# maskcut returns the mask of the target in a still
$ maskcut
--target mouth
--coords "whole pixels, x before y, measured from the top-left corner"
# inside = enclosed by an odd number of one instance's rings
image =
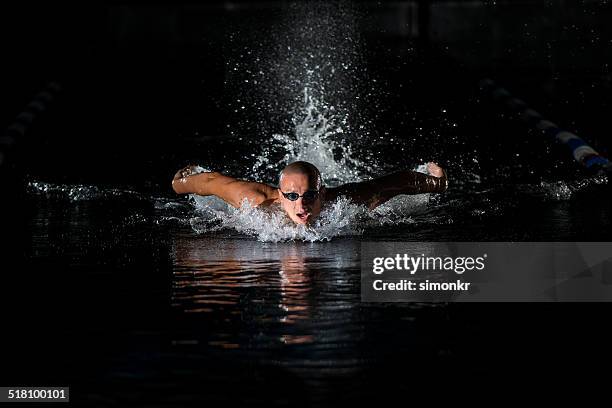
[[[301,213],[297,213],[296,215],[302,222],[306,222],[309,218],[311,214],[308,212],[303,212]]]

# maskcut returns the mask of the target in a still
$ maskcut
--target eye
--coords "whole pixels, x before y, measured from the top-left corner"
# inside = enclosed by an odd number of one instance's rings
[[[299,198],[299,194],[298,194],[294,192],[290,192],[285,194],[285,197],[291,201],[295,201]]]
[[[317,192],[315,191],[308,191],[303,194],[303,198],[307,200],[312,200],[317,196]]]

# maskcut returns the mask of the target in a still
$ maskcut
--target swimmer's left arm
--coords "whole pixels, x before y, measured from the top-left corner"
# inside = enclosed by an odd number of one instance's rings
[[[448,183],[447,177],[443,169],[434,163],[428,163],[428,169],[429,175],[418,172],[408,170],[400,171],[368,181],[356,183],[349,183],[338,187],[334,189],[328,189],[330,198],[343,195],[347,196],[357,203],[366,204],[371,210],[398,195],[405,194],[438,193],[443,192],[447,189]]]

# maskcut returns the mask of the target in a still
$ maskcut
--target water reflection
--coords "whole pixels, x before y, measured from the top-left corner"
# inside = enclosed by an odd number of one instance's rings
[[[283,242],[277,243],[178,234],[173,237],[173,279],[172,302],[176,315],[172,323],[176,325],[173,333],[176,350],[184,349],[191,355],[217,356],[220,361],[250,362],[268,373],[277,373],[288,384],[300,388],[299,395],[308,395],[313,400],[324,400],[337,396],[363,395],[370,391],[364,388],[365,382],[392,380],[384,361],[392,361],[399,366],[421,367],[423,360],[431,365],[448,337],[439,326],[434,324],[435,335],[428,329],[423,333],[416,330],[415,319],[418,313],[428,312],[416,304],[372,305],[360,301],[360,241],[339,239],[327,243]],[[440,313],[430,308],[428,314]],[[193,367],[194,372],[201,372],[200,367]]]
[[[249,240],[226,240],[192,236],[176,237],[173,244],[174,260],[174,274],[172,303],[177,310],[191,314],[200,314],[199,319],[215,326],[217,330],[205,333],[209,345],[231,348],[246,347],[251,349],[261,347],[269,348],[277,344],[311,344],[317,342],[328,342],[347,337],[343,330],[351,330],[350,317],[346,315],[358,307],[359,299],[359,273],[358,242],[350,241],[323,244],[311,243],[265,243]],[[322,326],[332,326],[331,330],[321,331]]]

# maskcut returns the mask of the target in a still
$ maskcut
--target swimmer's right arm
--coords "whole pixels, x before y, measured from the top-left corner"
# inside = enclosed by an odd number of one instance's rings
[[[178,194],[195,194],[205,196],[213,195],[220,198],[236,208],[240,207],[245,198],[254,206],[269,204],[277,199],[278,193],[274,187],[262,183],[239,180],[223,174],[219,172],[204,172],[194,174],[193,170],[194,166],[187,166],[176,173],[172,181],[172,188]]]
[[[333,199],[338,196],[346,196],[350,198],[355,202],[365,204],[371,209],[373,209],[394,197],[401,194],[439,193],[446,191],[448,184],[448,180],[445,171],[435,163],[428,163],[427,167],[429,174],[425,174],[418,172],[409,170],[399,171],[371,180],[355,183],[348,183],[335,188],[331,188],[327,190],[327,196]]]

